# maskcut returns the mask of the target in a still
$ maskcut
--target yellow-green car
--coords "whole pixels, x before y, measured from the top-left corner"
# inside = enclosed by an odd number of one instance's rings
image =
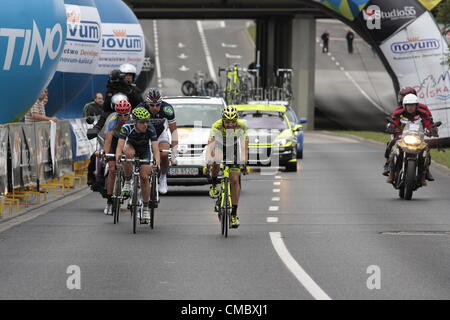
[[[248,127],[249,145],[249,160],[248,164],[251,166],[266,166],[285,167],[287,171],[297,172],[297,138],[295,132],[301,130],[301,125],[292,125],[286,115],[286,107],[282,105],[251,104],[253,105],[234,105],[239,113],[239,119],[245,121]]]

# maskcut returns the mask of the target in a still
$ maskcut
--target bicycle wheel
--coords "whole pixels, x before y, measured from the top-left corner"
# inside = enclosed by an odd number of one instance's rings
[[[133,179],[133,191],[131,207],[131,211],[133,223],[133,232],[135,235],[136,231],[137,221],[138,199],[138,179],[140,178],[135,175]]]
[[[122,176],[121,171],[118,171],[116,176],[113,195],[114,195],[113,206],[113,214],[114,224],[118,223],[119,219],[119,215],[121,203],[121,194],[122,180]]]
[[[181,89],[182,93],[186,96],[192,96],[196,95],[196,90],[195,85],[192,81],[188,80],[187,80],[183,82]]]
[[[150,217],[151,215],[150,224],[150,228],[153,229],[154,227],[154,213],[155,209],[157,206],[157,191],[158,193],[157,186],[157,179],[158,179],[157,175],[153,174],[152,175],[151,187],[151,191],[150,204],[151,202],[150,211]]]
[[[229,206],[229,202],[228,200],[229,196],[228,191],[229,187],[229,183],[230,183],[228,179],[225,179],[225,189],[224,193],[225,201],[224,209],[224,213],[222,216],[223,222],[224,236],[227,237],[228,235],[229,224],[230,214],[229,210],[230,210]]]

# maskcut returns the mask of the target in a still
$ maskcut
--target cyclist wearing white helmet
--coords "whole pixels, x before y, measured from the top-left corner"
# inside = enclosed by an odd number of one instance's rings
[[[172,149],[171,160],[172,164],[176,163],[178,139],[176,121],[174,109],[172,105],[164,101],[163,101],[161,93],[158,88],[150,88],[145,99],[145,102],[140,104],[139,107],[143,107],[147,109],[151,115],[150,121],[155,128],[158,137],[159,149],[164,150]],[[159,192],[164,195],[168,190],[167,181],[167,172],[170,164],[168,152],[161,152],[161,172],[159,180]]]

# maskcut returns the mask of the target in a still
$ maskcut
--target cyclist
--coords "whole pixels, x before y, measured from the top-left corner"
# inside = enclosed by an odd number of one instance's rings
[[[217,188],[218,180],[218,175],[220,168],[220,161],[227,158],[228,152],[224,154],[223,149],[233,145],[233,151],[237,150],[234,146],[239,138],[242,142],[240,152],[242,156],[241,158],[244,169],[248,158],[248,142],[247,127],[246,123],[238,119],[238,114],[235,106],[226,106],[222,112],[222,119],[217,120],[212,126],[206,153],[208,163],[212,163],[211,170],[212,184],[210,188],[209,194],[212,199],[216,198],[220,195]],[[240,194],[240,189],[239,180],[241,172],[241,165],[238,165],[230,167],[231,197],[232,201],[231,228],[239,228],[239,219],[237,216],[237,211]]]
[[[150,160],[153,153],[157,168],[160,164],[160,157],[156,133],[155,129],[150,122],[150,114],[146,108],[136,108],[132,110],[133,122],[122,125],[119,137],[118,145],[116,149],[116,163],[124,152],[127,159],[132,159],[136,156],[140,159],[146,159]],[[140,184],[142,195],[143,204],[142,219],[148,223],[150,219],[149,198],[150,200],[150,188],[149,177],[154,167],[151,165],[142,165],[140,171]],[[132,166],[132,162],[125,162],[123,166],[124,168],[125,182],[122,191],[124,195],[129,194],[131,190]]]
[[[137,107],[144,107],[148,109],[151,115],[150,121],[155,128],[158,139],[159,149],[163,149],[168,150],[171,145],[172,149],[171,160],[172,164],[176,163],[178,139],[175,114],[173,106],[162,100],[162,96],[159,90],[155,88],[150,88],[144,103],[142,103]],[[163,152],[161,155],[161,172],[159,180],[159,192],[164,195],[168,190],[167,181],[167,172],[169,165],[169,156],[167,152]]]
[[[106,127],[104,148],[105,154],[110,153],[116,153],[117,146],[121,129],[124,124],[130,120],[131,105],[126,99],[125,101],[126,96],[117,94],[112,97],[112,101],[115,105],[115,112],[107,120]],[[112,215],[112,195],[115,181],[116,169],[116,165],[115,158],[108,159],[109,172],[106,183],[107,188],[107,204],[104,211],[105,215]],[[122,100],[115,102],[116,96],[124,100]]]

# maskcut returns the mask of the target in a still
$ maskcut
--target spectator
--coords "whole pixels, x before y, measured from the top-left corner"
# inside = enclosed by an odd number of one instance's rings
[[[26,123],[30,123],[40,121],[52,121],[56,122],[58,119],[55,117],[47,117],[45,111],[45,105],[47,104],[48,100],[48,89],[46,88],[40,95],[38,99],[34,104],[27,112],[25,115],[25,121]]]
[[[329,40],[329,34],[326,29],[323,34],[322,33],[321,38],[323,42],[322,52],[325,53],[325,52],[329,52],[328,44]]]
[[[96,93],[95,98],[91,102],[86,104],[83,109],[83,117],[96,116],[101,116],[103,112],[103,105],[104,101],[103,96],[101,93]]]
[[[348,49],[348,53],[351,54],[353,53],[353,47],[354,33],[349,29],[346,35]]]

